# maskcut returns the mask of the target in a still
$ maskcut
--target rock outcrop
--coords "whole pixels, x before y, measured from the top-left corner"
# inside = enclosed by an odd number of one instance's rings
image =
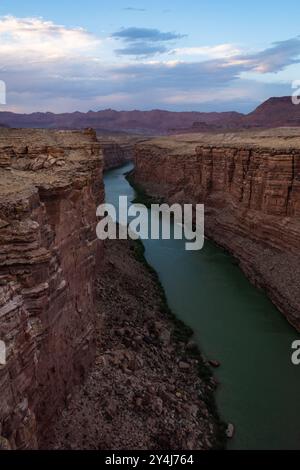
[[[273,130],[265,133],[251,134],[179,136],[175,139],[158,139],[136,146],[134,180],[144,187],[149,194],[162,197],[171,202],[192,203],[205,203],[205,229],[207,235],[234,254],[239,259],[241,267],[253,283],[264,288],[274,303],[287,317],[290,322],[299,330],[300,326],[300,253],[299,245],[300,235],[300,151],[299,138],[294,131]]]
[[[103,199],[102,172],[102,159],[100,146],[93,131],[82,132],[15,130],[0,129],[0,340],[6,344],[6,364],[0,367],[0,447],[18,449],[36,448],[42,443],[49,423],[57,411],[64,407],[73,386],[82,382],[94,358],[95,330],[94,282],[97,269],[102,257],[102,243],[96,239],[96,207]]]

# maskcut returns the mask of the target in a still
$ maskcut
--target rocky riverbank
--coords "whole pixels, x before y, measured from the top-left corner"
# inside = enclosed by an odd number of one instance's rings
[[[105,258],[102,271],[97,280],[97,330],[96,363],[86,383],[69,400],[67,407],[48,436],[44,446],[51,449],[201,449],[223,448],[225,444],[225,429],[218,416],[214,399],[216,383],[191,338],[192,331],[173,317],[166,304],[165,298],[156,275],[146,263],[143,256],[143,246],[137,242],[119,241],[108,241],[105,245]]]

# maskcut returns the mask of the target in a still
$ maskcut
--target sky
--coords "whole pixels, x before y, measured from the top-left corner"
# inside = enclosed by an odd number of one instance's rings
[[[250,112],[260,103],[272,96],[292,95],[292,83],[300,78],[300,28],[298,12],[298,1],[241,0],[154,0],[150,1],[122,0],[101,1],[97,0],[53,0],[47,3],[36,0],[0,0],[0,79],[6,83],[7,103],[0,105],[0,111],[29,112],[68,112],[107,109],[125,110],[138,109],[167,109],[173,111],[229,111]]]

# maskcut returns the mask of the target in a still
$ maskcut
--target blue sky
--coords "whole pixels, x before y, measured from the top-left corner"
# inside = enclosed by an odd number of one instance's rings
[[[0,8],[0,78],[6,82],[8,92],[6,109],[25,112],[40,111],[64,112],[68,111],[110,108],[119,109],[154,109],[215,111],[232,110],[248,112],[265,99],[292,93],[291,82],[300,79],[300,31],[297,2],[292,0],[281,2],[263,1],[207,0],[139,1],[121,0],[106,2],[91,0],[42,2],[34,0],[1,0]]]

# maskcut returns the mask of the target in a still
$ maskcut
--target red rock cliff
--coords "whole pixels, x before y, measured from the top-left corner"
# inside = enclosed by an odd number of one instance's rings
[[[99,144],[93,131],[79,132],[24,131],[1,129],[0,135],[0,340],[4,341],[7,349],[7,364],[0,366],[0,443],[2,447],[26,449],[35,448],[43,444],[43,436],[49,422],[58,410],[63,407],[74,385],[82,381],[94,357],[94,280],[97,267],[101,262],[102,244],[96,238],[96,207],[103,199],[102,172],[102,158]]]
[[[290,139],[285,135],[278,135],[274,140],[274,131],[270,131],[268,135],[217,136],[178,137],[177,140],[163,139],[141,144],[136,147],[135,167],[135,180],[151,194],[158,195],[172,202],[182,202],[205,203],[205,228],[207,235],[234,254],[240,261],[240,265],[252,282],[266,289],[268,295],[294,326],[300,329],[300,251],[299,247],[300,233],[300,148],[298,138]]]
[[[133,159],[133,145],[127,144],[126,141],[123,145],[113,141],[107,140],[99,139],[104,159],[104,170],[112,169],[125,164]]]

